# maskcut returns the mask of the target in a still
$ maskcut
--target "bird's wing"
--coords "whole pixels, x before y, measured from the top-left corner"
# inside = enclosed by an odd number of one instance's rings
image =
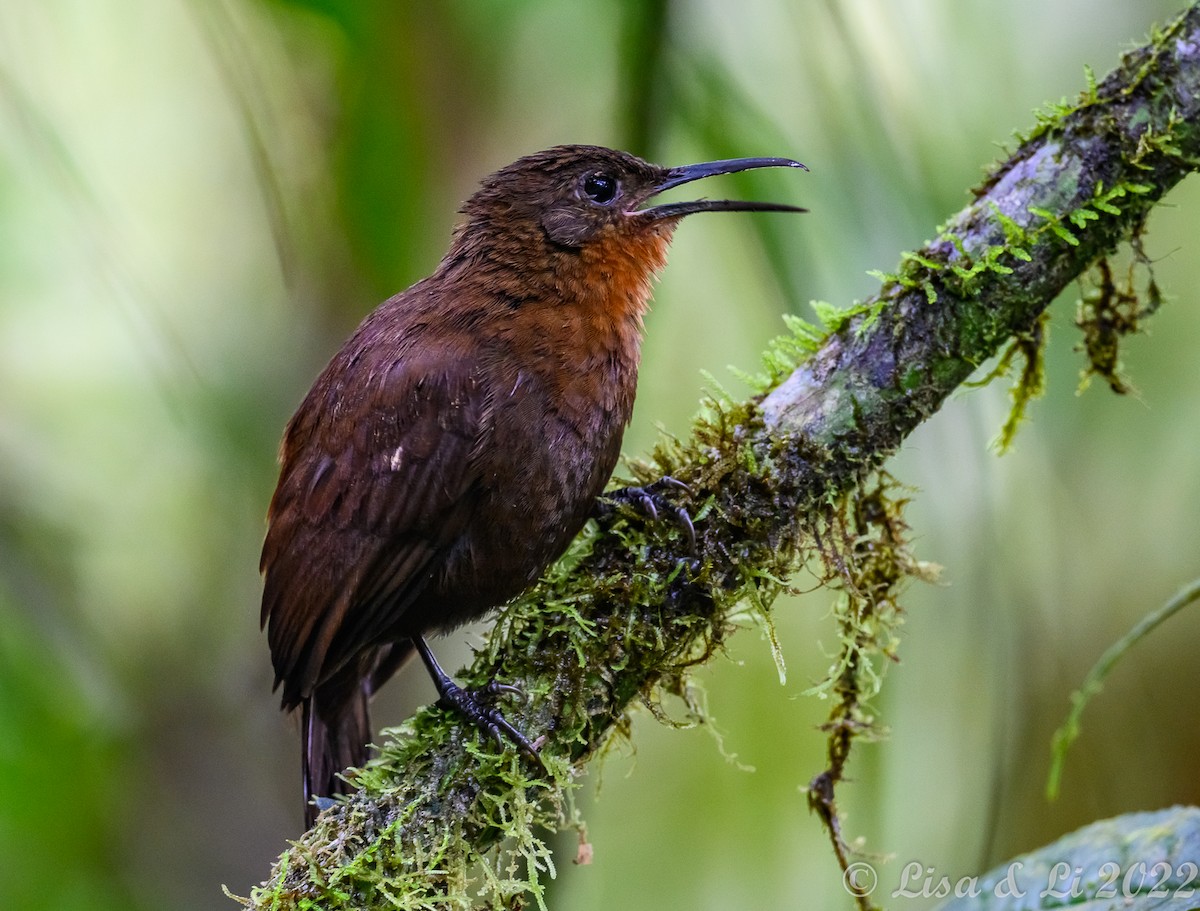
[[[485,387],[463,359],[411,356],[370,363],[371,352],[360,350],[356,356],[338,356],[323,373],[289,425],[282,448],[280,481],[272,502],[260,567],[265,575],[262,614],[285,707],[293,707],[317,685],[365,649],[378,644],[429,582],[436,560],[456,540],[475,509],[479,495],[478,455],[490,445],[491,403]],[[351,373],[358,382],[344,382]]]

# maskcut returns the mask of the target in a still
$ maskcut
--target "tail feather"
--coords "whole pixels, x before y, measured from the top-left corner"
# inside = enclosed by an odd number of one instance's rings
[[[376,690],[386,682],[413,653],[412,641],[405,639],[381,647],[364,657],[361,663],[348,666],[315,688],[308,698],[302,699],[302,756],[306,825],[311,828],[320,810],[311,802],[317,797],[329,797],[349,793],[351,788],[339,775],[347,769],[364,766],[369,757],[368,745],[372,738],[368,701]]]
[[[365,765],[369,755],[368,744],[372,738],[368,707],[369,693],[366,680],[355,680],[350,688],[344,686],[332,687],[333,680],[316,688],[310,697],[302,701],[302,755],[306,826],[311,827],[320,811],[312,802],[314,797],[331,797],[349,792],[352,788],[338,775],[347,769]]]

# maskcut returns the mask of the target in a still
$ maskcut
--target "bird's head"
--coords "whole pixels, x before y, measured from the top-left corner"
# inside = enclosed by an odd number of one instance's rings
[[[717,161],[664,169],[625,152],[596,146],[564,145],[527,156],[487,177],[461,210],[466,219],[464,227],[498,233],[516,233],[532,241],[537,234],[547,243],[568,250],[578,250],[610,234],[634,234],[670,230],[684,215],[704,211],[806,211],[795,206],[766,202],[701,199],[647,206],[647,202],[668,189],[707,177],[758,168],[777,167],[806,168],[798,162],[783,158],[747,158]]]
[[[653,200],[664,191],[703,178],[757,168],[782,167],[806,169],[801,163],[786,158],[751,158],[724,160],[671,168],[654,165],[628,153],[595,146],[570,145],[552,148],[520,159],[486,178],[460,210],[464,214],[442,268],[475,281],[483,280],[506,300],[540,301],[554,308],[566,300],[615,324],[639,325],[649,299],[652,278],[664,266],[673,230],[684,216],[702,211],[806,211],[794,206],[769,202],[704,199],[654,204]]]

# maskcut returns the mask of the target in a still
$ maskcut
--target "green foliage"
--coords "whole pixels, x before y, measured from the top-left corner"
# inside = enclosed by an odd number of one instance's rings
[[[1027,231],[1013,218],[1003,212],[995,202],[989,202],[989,209],[1003,230],[1008,251],[1014,258],[1027,262],[1031,260],[1031,255],[1025,247],[1031,240]]]
[[[1064,214],[1056,214],[1044,208],[1029,206],[1029,213],[1045,220],[1040,230],[1050,230],[1060,239],[1072,246],[1079,246],[1080,238],[1063,223],[1069,222],[1080,230],[1086,229],[1090,223],[1098,221],[1102,214],[1119,217],[1125,215],[1124,210],[1114,202],[1130,195],[1144,195],[1154,190],[1151,185],[1134,182],[1126,182],[1106,189],[1102,180],[1097,182],[1090,202]]]
[[[770,340],[760,358],[766,371],[754,375],[731,367],[731,372],[750,387],[755,394],[764,394],[777,385],[808,357],[817,351],[830,333],[834,332],[859,310],[854,308],[843,310],[821,301],[812,301],[811,305],[824,329],[793,314],[784,314],[783,319],[789,331]],[[704,407],[707,412],[712,413],[711,404],[726,408],[734,405],[734,399],[709,372],[702,372],[708,387],[715,392],[715,399]]]
[[[1062,240],[1072,246],[1078,246],[1080,242],[1077,236],[1062,224],[1063,217],[1041,207],[1029,206],[1030,213],[1045,220],[1045,229],[1052,231]],[[1072,218],[1068,214],[1067,219]]]

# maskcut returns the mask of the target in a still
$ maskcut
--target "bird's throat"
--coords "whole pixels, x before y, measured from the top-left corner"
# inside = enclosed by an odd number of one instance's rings
[[[579,261],[580,277],[579,282],[587,298],[591,299],[593,308],[603,310],[615,324],[635,326],[640,335],[643,317],[649,304],[654,279],[665,266],[674,225],[670,223],[659,223],[642,230],[632,231],[609,230],[602,233],[581,251]]]

